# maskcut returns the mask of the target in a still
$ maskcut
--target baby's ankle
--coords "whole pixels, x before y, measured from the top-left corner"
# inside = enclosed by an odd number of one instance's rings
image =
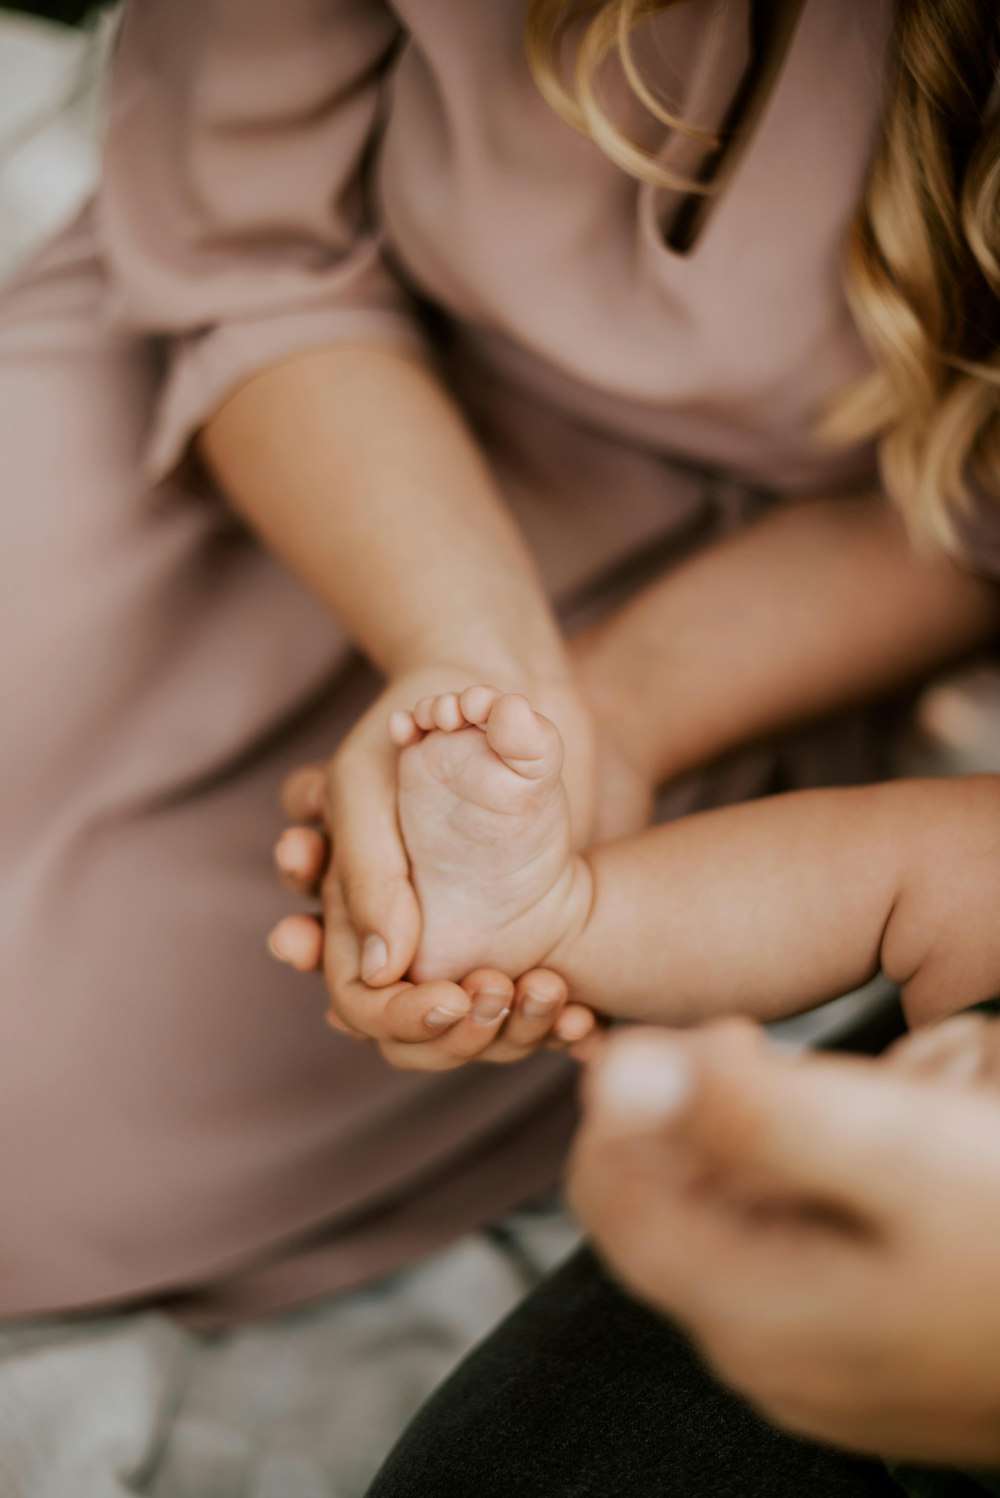
[[[578,854],[573,857],[556,894],[552,924],[552,943],[548,951],[538,964],[566,976],[574,970],[573,955],[585,932],[590,919],[594,901],[594,875],[587,856]]]

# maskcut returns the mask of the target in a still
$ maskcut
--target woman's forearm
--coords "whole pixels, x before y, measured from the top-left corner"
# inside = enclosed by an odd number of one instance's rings
[[[582,674],[589,696],[614,714],[639,763],[655,779],[663,781],[740,746],[905,684],[987,640],[1000,625],[1000,591],[943,558],[916,557],[899,520],[880,497],[805,501],[781,506],[741,533],[689,559],[632,601],[608,624],[598,629],[580,653]]]
[[[232,502],[269,546],[305,580],[382,671],[389,676],[429,662],[475,665],[478,676],[518,674],[530,662],[535,679],[560,679],[567,674],[561,642],[531,559],[495,493],[487,469],[452,403],[429,371],[404,356],[374,348],[348,347],[312,351],[265,370],[232,394],[202,432],[201,451]]]

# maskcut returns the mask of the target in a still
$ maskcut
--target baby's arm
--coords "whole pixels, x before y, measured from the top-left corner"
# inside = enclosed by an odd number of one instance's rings
[[[591,632],[577,648],[579,670],[589,696],[652,784],[672,779],[754,740],[768,740],[792,727],[913,682],[987,640],[1000,625],[1000,590],[941,556],[917,555],[898,516],[881,496],[815,499],[778,504],[754,523],[708,547],[692,552]]]
[[[706,813],[595,850],[583,863],[575,924],[545,961],[567,978],[575,998],[614,1016],[682,1023],[734,1010],[766,1021],[786,1016],[859,986],[881,969],[901,986],[909,1021],[924,1024],[1000,992],[1000,778],[978,777],[960,780],[903,782],[868,787],[799,793]]]

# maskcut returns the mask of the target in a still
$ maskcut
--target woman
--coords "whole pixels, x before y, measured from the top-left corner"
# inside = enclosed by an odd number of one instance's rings
[[[290,1001],[293,980],[263,966],[256,937],[279,912],[264,866],[272,794],[291,766],[333,751],[326,801],[337,866],[326,887],[326,968],[337,1023],[376,1038],[390,1059],[425,1070],[528,1053],[550,1032],[559,998],[524,979],[512,1017],[494,979],[420,990],[403,983],[419,922],[395,826],[383,722],[392,707],[481,678],[525,690],[563,729],[578,836],[612,835],[646,816],[651,788],[743,744],[897,686],[988,636],[997,621],[989,484],[996,470],[994,136],[985,126],[997,21],[978,4],[920,4],[656,5],[623,52],[633,6],[381,4],[381,0],[275,0],[250,8],[216,0],[138,0],[127,10],[112,81],[103,181],[95,204],[4,297],[0,335],[2,445],[14,494],[3,551],[17,637],[7,650],[6,913],[4,1136],[21,1142],[7,1170],[2,1313],[22,1314],[158,1293],[205,1321],[259,1312],[376,1276],[551,1181],[570,1121],[567,1074],[558,1059],[443,1078],[394,1075]],[[871,769],[858,724],[684,783],[678,806]],[[963,563],[914,557],[876,477],[876,437],[889,493],[926,530],[953,538]],[[839,271],[841,241],[859,205],[850,283],[870,357],[851,318]],[[576,620],[610,614],[569,654],[548,598]],[[831,401],[862,380],[840,418],[840,446],[817,432]],[[643,82],[682,95],[680,128]],[[378,692],[351,639],[389,682]]]

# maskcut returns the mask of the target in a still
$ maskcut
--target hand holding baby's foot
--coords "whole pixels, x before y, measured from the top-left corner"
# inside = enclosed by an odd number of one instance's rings
[[[401,750],[399,768],[399,817],[424,926],[411,974],[418,982],[461,976],[483,966],[519,973],[538,966],[566,933],[588,900],[589,874],[571,846],[569,807],[561,778],[563,748],[557,729],[522,697],[475,685],[462,692],[421,699],[412,713],[393,712],[389,734]]]
[[[575,1053],[599,1031],[594,1014],[582,1005],[567,1002],[566,984],[558,975],[546,970],[531,971],[515,982],[496,971],[484,970],[470,974],[460,985],[471,1006],[465,1017],[419,1044],[385,1041],[379,1046],[386,1060],[406,1070],[450,1070],[475,1062],[507,1064],[523,1061],[542,1048]]]
[[[409,1070],[448,1070],[474,1061],[501,1065],[523,1060],[541,1048],[563,1050],[577,1056],[581,1047],[594,1043],[601,1029],[589,1008],[568,1001],[565,982],[553,972],[533,969],[514,982],[499,971],[478,970],[457,985],[439,981],[419,986],[404,981],[379,990],[367,989],[360,979],[358,942],[341,902],[334,900],[327,914],[337,929],[324,935],[323,923],[315,916],[297,915],[285,917],[272,932],[270,944],[274,956],[305,973],[330,969],[336,991],[351,996],[353,1013],[366,1016],[364,1034],[345,1024],[332,1005],[327,1018],[332,1027],[359,1038],[374,1040],[390,1064]],[[326,867],[328,851],[323,839],[299,826],[284,836],[290,856],[290,886],[315,895],[316,883]]]
[[[286,917],[271,934],[273,954],[304,971],[324,969],[332,990],[340,994],[390,1062],[407,1069],[439,1070],[477,1061],[507,1063],[524,1059],[540,1048],[576,1049],[596,1035],[597,1023],[589,1008],[568,1002],[564,981],[535,964],[566,929],[567,915],[578,903],[580,876],[569,849],[568,813],[560,780],[561,744],[553,726],[523,702],[484,687],[422,700],[414,713],[393,714],[390,737],[401,747],[400,820],[413,833],[409,853],[429,935],[407,980],[371,991],[360,980],[358,941],[341,900],[327,900],[326,929],[312,916]],[[321,835],[302,826],[285,833],[277,862],[292,889],[312,895],[327,866],[329,846]],[[491,941],[503,949],[503,971],[529,970],[515,983],[498,971],[484,970]],[[307,822],[316,810],[303,796],[291,797],[305,773],[289,789],[289,814]],[[342,1018],[331,1009],[331,1024],[344,1029]],[[321,769],[311,774],[310,784],[320,785]]]

